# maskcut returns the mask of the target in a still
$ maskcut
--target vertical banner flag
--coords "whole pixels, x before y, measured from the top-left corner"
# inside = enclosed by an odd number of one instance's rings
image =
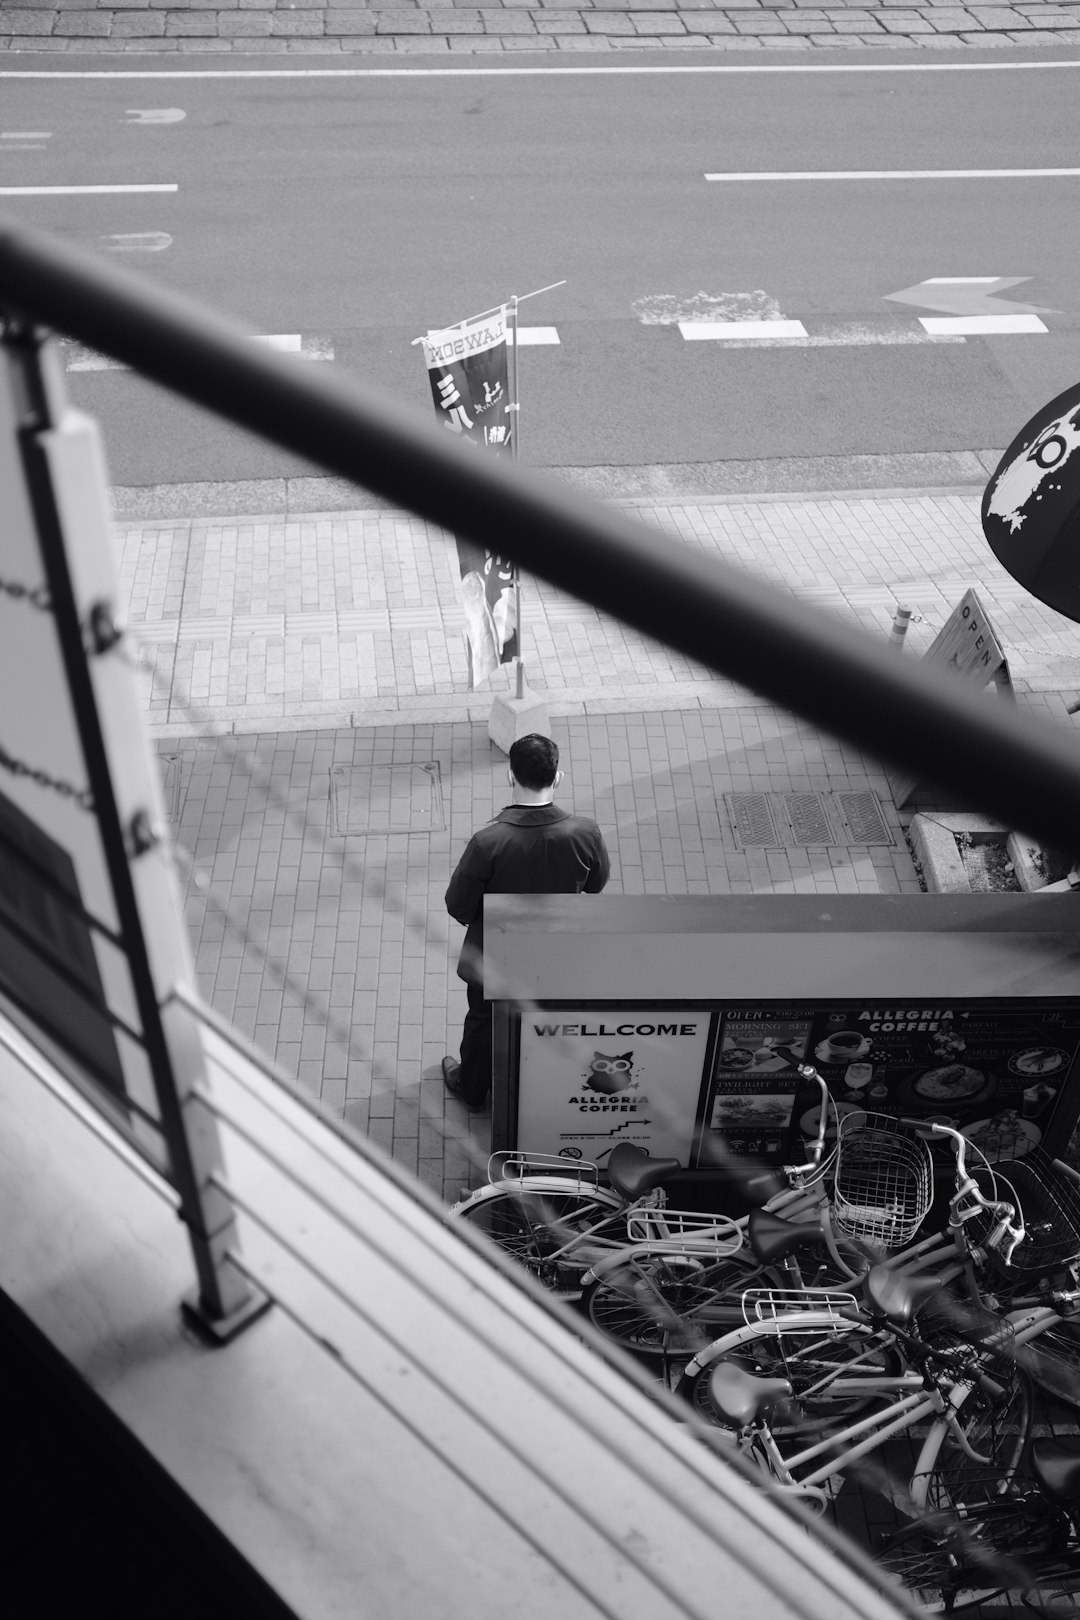
[[[431,332],[422,340],[436,415],[446,429],[476,445],[487,447],[497,455],[512,457],[514,418],[510,409],[507,356],[506,308],[449,329]],[[462,538],[456,539],[465,613],[465,634],[470,690],[489,677],[500,664],[513,661],[519,654],[514,563]]]

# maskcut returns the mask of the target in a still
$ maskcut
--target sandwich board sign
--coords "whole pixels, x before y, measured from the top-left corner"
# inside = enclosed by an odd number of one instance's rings
[[[993,681],[1000,695],[1015,701],[1006,655],[987,613],[975,590],[969,587],[923,656],[923,662],[981,686]],[[914,775],[888,770],[887,775],[896,806],[901,808],[915,796],[920,781]]]

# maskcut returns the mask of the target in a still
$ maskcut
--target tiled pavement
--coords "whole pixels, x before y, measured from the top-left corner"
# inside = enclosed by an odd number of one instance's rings
[[[817,48],[914,47],[942,48],[1075,45],[1080,34],[1080,4],[1026,0],[1010,5],[998,0],[792,0],[479,0],[366,0],[179,0],[4,0],[0,10],[0,49],[81,56],[99,51],[203,54],[379,56],[544,53],[664,49],[731,52],[809,51]]]
[[[363,1130],[448,1199],[480,1177],[489,1123],[443,1095],[438,1059],[456,1046],[465,998],[452,969],[461,933],[442,911],[447,878],[470,833],[504,803],[504,759],[486,735],[491,695],[463,695],[453,552],[444,535],[405,515],[384,511],[295,518],[206,519],[117,525],[130,627],[158,674],[145,688],[179,843],[190,856],[187,904],[200,990],[219,1011],[277,1059],[307,1095]],[[525,580],[530,683],[546,692],[567,775],[561,798],[601,821],[614,854],[613,893],[891,892],[919,887],[881,766],[762,700],[552,590]],[[975,491],[637,504],[640,517],[761,573],[835,615],[838,635],[858,626],[885,637],[898,600],[916,608],[912,650],[923,648],[967,587],[975,584],[1010,655],[1021,702],[1061,721],[1080,684],[1080,645],[1075,627],[1034,603],[998,567],[981,538]],[[894,840],[890,846],[740,849],[725,808],[725,792],[875,792]]]

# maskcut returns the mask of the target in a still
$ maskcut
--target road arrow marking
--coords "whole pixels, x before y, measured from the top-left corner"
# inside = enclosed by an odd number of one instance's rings
[[[176,108],[153,108],[150,109],[127,110],[126,115],[128,122],[136,124],[162,124],[178,122],[185,119],[186,114],[183,110]]]
[[[918,284],[884,296],[888,300],[939,311],[946,315],[961,317],[1035,315],[1060,312],[1013,300],[1002,300],[997,295],[1008,289],[1032,280],[1031,276],[998,277],[944,277],[928,278]]]
[[[1030,314],[1012,315],[943,317],[920,317],[920,323],[929,335],[978,335],[1047,333],[1047,328],[1037,315]]]

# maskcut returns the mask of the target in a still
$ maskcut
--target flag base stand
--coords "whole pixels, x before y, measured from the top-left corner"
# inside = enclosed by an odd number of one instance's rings
[[[529,689],[524,680],[523,667],[519,660],[515,694],[497,694],[494,699],[488,726],[489,738],[503,752],[507,754],[515,741],[534,732],[549,736],[549,716],[545,698]]]

